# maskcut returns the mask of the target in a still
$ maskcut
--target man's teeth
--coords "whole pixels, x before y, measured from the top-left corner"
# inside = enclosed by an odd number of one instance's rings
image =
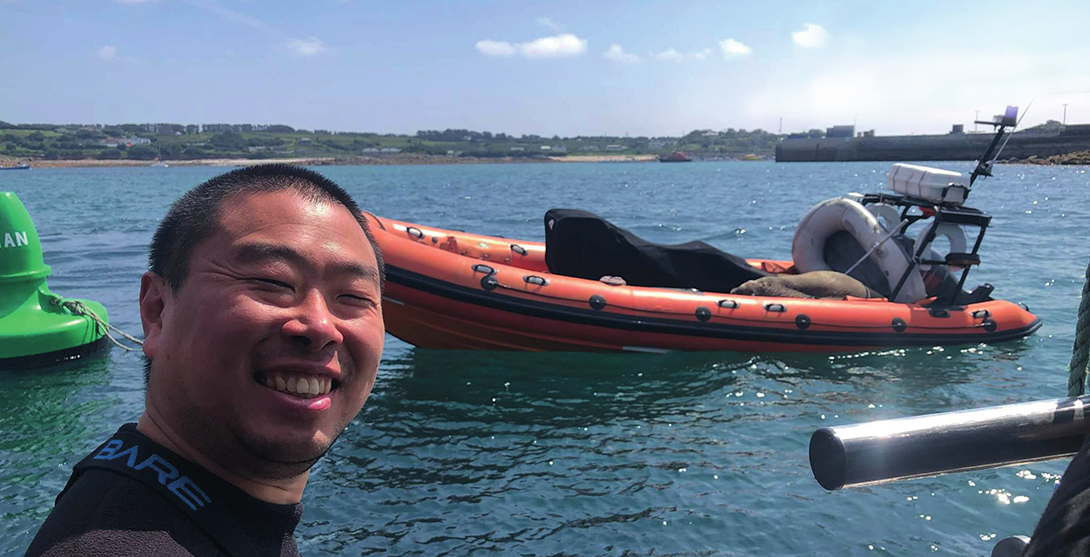
[[[286,375],[276,374],[265,375],[264,384],[269,388],[303,398],[312,398],[329,393],[332,386],[332,378],[307,375],[298,375],[290,374]]]

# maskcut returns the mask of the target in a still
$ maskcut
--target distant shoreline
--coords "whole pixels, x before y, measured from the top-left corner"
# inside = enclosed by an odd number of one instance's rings
[[[247,166],[261,164],[280,163],[310,166],[333,165],[429,165],[452,164],[513,164],[566,162],[570,163],[625,162],[650,162],[658,159],[653,155],[616,155],[553,157],[541,158],[507,157],[486,158],[427,155],[400,155],[387,157],[313,157],[264,159],[218,158],[183,160],[167,160],[162,162],[170,166]],[[138,160],[111,160],[78,159],[74,160],[36,160],[3,162],[4,166],[24,162],[35,168],[72,168],[95,167],[106,168],[129,167],[150,167],[154,161]]]

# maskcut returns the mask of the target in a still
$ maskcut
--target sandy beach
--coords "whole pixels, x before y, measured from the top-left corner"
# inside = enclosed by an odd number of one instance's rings
[[[549,157],[549,159],[558,162],[649,162],[657,160],[657,155],[573,155],[569,156],[557,156]]]

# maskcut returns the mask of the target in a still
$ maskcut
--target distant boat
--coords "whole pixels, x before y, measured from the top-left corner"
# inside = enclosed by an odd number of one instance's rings
[[[675,151],[668,155],[660,156],[659,161],[662,162],[691,162],[693,159],[686,154],[679,151]]]
[[[24,170],[32,168],[29,164],[17,164],[17,165],[5,167],[0,165],[0,170]]]
[[[148,166],[155,167],[168,168],[169,164],[162,160],[161,146],[157,144],[157,151],[158,155],[153,163]]]

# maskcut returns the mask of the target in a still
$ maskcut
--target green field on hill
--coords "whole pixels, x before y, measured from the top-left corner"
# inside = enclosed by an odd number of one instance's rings
[[[344,132],[298,129],[282,125],[263,126],[218,124],[201,126],[172,124],[70,125],[40,124],[10,124],[0,121],[0,156],[11,159],[77,160],[82,159],[115,160],[188,160],[212,158],[369,157],[394,157],[406,155],[422,155],[491,158],[534,158],[579,155],[664,155],[679,149],[697,158],[741,158],[747,155],[770,158],[781,136],[758,130],[696,130],[683,137],[614,137],[610,136],[548,137],[447,129],[443,131],[424,130],[412,135]]]

